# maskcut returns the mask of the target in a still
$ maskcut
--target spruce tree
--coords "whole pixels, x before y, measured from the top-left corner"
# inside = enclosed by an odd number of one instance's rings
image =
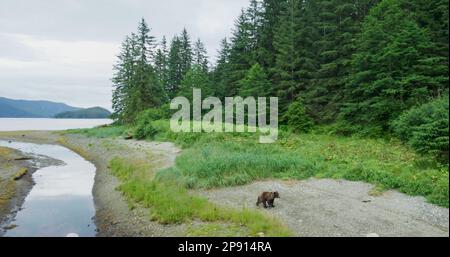
[[[132,52],[133,43],[130,37],[128,35],[122,43],[120,53],[117,57],[118,59],[116,63],[113,67],[114,73],[112,80],[113,85],[112,104],[113,112],[113,116],[119,120],[119,122],[125,122],[125,116],[129,94],[130,88],[132,87],[133,71],[134,62]]]
[[[114,67],[115,73],[112,80],[114,85],[113,98],[113,106],[115,114],[121,122],[132,122],[138,113],[146,108],[159,106],[165,97],[164,92],[161,85],[157,79],[151,62],[153,54],[154,38],[149,34],[150,30],[143,18],[139,24],[137,33],[133,33],[123,41],[121,52],[118,57],[118,61]]]
[[[290,0],[285,3],[283,13],[281,14],[279,26],[275,30],[273,44],[275,52],[275,63],[271,69],[273,76],[272,80],[274,84],[274,86],[271,93],[279,97],[280,97],[280,106],[283,111],[285,111],[290,103],[295,99],[295,95],[298,87],[299,79],[300,58],[298,44],[297,44],[299,24],[298,22],[300,7],[300,0]]]
[[[181,70],[183,77],[190,69],[192,64],[193,58],[192,48],[191,44],[190,37],[186,29],[183,29],[183,30],[179,38],[180,42],[180,46]]]
[[[135,33],[137,48],[136,48],[139,52],[137,57],[138,62],[144,63],[148,64],[152,62],[154,57],[155,40],[154,36],[150,35],[151,30],[144,19],[145,18],[142,18],[138,26],[138,31],[136,35]]]
[[[169,86],[168,83],[168,56],[167,41],[165,36],[163,36],[163,38],[158,49],[157,49],[155,57],[155,70],[158,80],[165,90],[167,90]]]
[[[221,42],[220,47],[218,51],[218,55],[217,59],[216,64],[212,72],[212,78],[214,82],[213,94],[221,99],[224,99],[224,97],[229,96],[227,90],[227,85],[229,85],[229,66],[230,48],[230,44],[225,37]]]
[[[173,98],[176,94],[179,88],[182,79],[184,75],[182,70],[181,47],[181,42],[178,36],[176,36],[172,39],[168,59],[168,77],[167,90],[169,97]]]
[[[158,80],[154,71],[154,67],[152,65],[154,55],[153,51],[154,47],[154,37],[150,35],[150,29],[143,18],[139,24],[137,33],[132,35],[132,39],[135,43],[135,47],[133,52],[135,63],[134,70],[135,70],[133,82],[133,88],[131,94],[131,113],[127,114],[133,120],[137,113],[150,107],[155,107],[160,105],[164,98],[164,92],[161,85]]]
[[[249,47],[253,54],[252,58],[256,61],[256,50],[259,46],[259,35],[262,24],[262,13],[263,11],[262,6],[260,1],[256,0],[250,0],[250,6],[246,9],[247,25],[249,41]]]
[[[246,73],[245,77],[239,81],[240,89],[239,94],[243,97],[253,96],[254,97],[260,97],[267,96],[270,89],[271,84],[268,78],[266,73],[263,69],[259,64],[254,64]]]
[[[247,14],[243,9],[240,15],[235,22],[235,27],[232,34],[231,41],[231,46],[229,58],[229,77],[227,87],[227,91],[229,96],[233,96],[237,94],[239,89],[239,81],[245,77],[247,71],[251,68],[253,62],[252,45],[252,41],[251,36],[249,30],[250,25]]]
[[[256,55],[256,61],[264,68],[269,71],[269,77],[272,77],[271,70],[275,65],[275,51],[274,40],[275,32],[276,28],[280,26],[280,20],[281,16],[286,4],[287,0],[263,0],[261,4],[261,13],[260,24],[259,29],[257,34],[258,38],[258,45]]]
[[[210,79],[207,72],[201,66],[194,64],[191,69],[187,72],[182,81],[179,93],[180,96],[184,96],[192,102],[192,98],[193,88],[201,89],[202,97],[212,96],[211,83]]]
[[[357,43],[356,50],[352,62],[353,69],[346,88],[346,103],[342,113],[344,119],[370,135],[376,135],[389,130],[389,123],[405,110],[439,96],[442,92],[448,90],[448,66],[438,60],[445,58],[436,53],[436,43],[432,40],[429,29],[421,26],[417,21],[417,13],[408,12],[403,6],[406,2],[402,1],[384,0],[372,10],[364,23],[362,33]]]
[[[351,71],[350,61],[354,50],[354,42],[360,31],[361,23],[364,17],[363,12],[372,6],[374,1],[360,1],[356,2],[352,0],[333,0],[331,1],[320,1],[317,6],[318,14],[317,26],[318,32],[318,39],[314,42],[319,54],[317,60],[320,66],[316,74],[316,79],[306,94],[307,104],[310,110],[315,110],[314,117],[316,121],[323,123],[329,123],[334,121],[338,113],[343,100],[343,93],[346,80]]]
[[[194,45],[193,54],[193,64],[199,66],[204,72],[208,72],[208,60],[207,51],[203,43],[199,38],[195,43]]]
[[[316,17],[315,13],[316,7],[313,2],[309,1],[293,0],[287,0],[283,6],[283,10],[278,25],[275,29],[273,46],[275,50],[275,62],[274,66],[271,70],[273,84],[274,84],[272,93],[280,98],[280,113],[287,111],[288,106],[295,101],[299,95],[305,94],[310,90],[315,77],[315,74],[318,69],[317,51],[315,43],[318,37],[318,32],[315,25]]]

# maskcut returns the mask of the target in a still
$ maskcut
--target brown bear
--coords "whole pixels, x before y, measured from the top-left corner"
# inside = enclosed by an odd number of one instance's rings
[[[256,205],[259,206],[259,204],[263,203],[264,208],[271,207],[275,207],[274,204],[275,197],[276,198],[280,198],[279,194],[276,190],[275,192],[264,192],[259,195],[257,200]]]

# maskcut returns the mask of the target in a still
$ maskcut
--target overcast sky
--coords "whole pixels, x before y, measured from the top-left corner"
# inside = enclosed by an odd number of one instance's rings
[[[112,66],[118,53],[120,44],[125,36],[136,29],[139,18],[144,17],[152,29],[151,33],[159,39],[165,34],[169,40],[186,26],[193,42],[198,36],[205,44],[211,57],[215,57],[221,38],[230,35],[235,19],[242,8],[248,5],[249,0],[0,0],[0,96],[18,99],[47,100],[63,102],[82,107],[101,106],[110,109]]]

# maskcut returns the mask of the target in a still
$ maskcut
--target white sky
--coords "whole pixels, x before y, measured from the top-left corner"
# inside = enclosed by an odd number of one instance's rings
[[[169,42],[172,37],[186,27],[193,41],[200,37],[207,47],[209,56],[215,57],[221,38],[230,35],[235,19],[242,8],[248,5],[249,0],[74,0],[0,0],[0,96],[18,99],[45,100],[57,101],[81,107],[101,106],[110,109],[112,66],[118,53],[121,42],[125,36],[136,29],[139,20],[143,16],[152,29],[152,34],[160,40],[165,34]]]

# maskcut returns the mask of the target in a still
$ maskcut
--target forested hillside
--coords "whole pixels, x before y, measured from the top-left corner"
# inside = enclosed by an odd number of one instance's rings
[[[67,104],[48,101],[30,100],[23,100],[11,99],[3,97],[0,97],[0,117],[23,118],[53,118],[57,114],[63,112],[80,110],[80,108],[67,105]]]
[[[201,88],[203,97],[212,96],[223,98],[229,96],[279,96],[281,122],[297,132],[306,132],[315,127],[325,127],[332,132],[345,135],[355,134],[372,137],[396,136],[421,153],[434,155],[448,160],[448,1],[442,0],[281,0],[252,0],[237,18],[230,38],[224,38],[219,49],[215,63],[209,63],[209,58],[201,39],[192,39],[186,29],[170,40],[153,38],[149,25],[144,20],[140,21],[137,31],[127,36],[122,45],[122,49],[115,66],[113,102],[114,115],[120,123],[133,123],[140,112],[150,108],[165,118],[168,102],[175,96],[192,94],[192,87]]]
[[[108,118],[111,114],[108,110],[100,107],[93,107],[91,108],[82,109],[75,111],[71,111],[59,113],[60,114],[55,115],[55,118],[61,118],[82,119],[104,119]]]

